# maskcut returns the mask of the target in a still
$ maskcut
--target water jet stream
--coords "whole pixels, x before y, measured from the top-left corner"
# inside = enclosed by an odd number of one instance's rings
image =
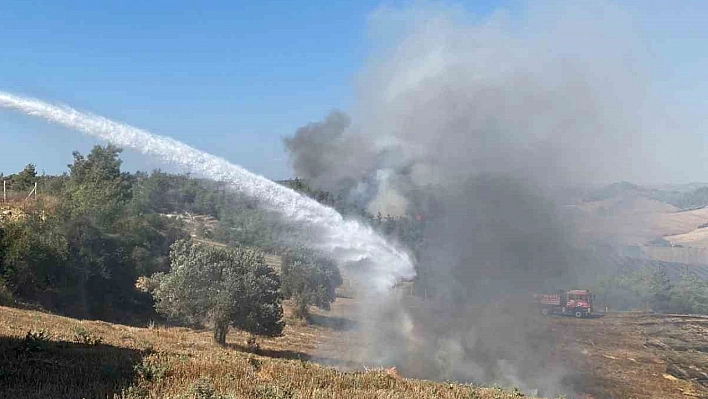
[[[181,142],[99,116],[81,112],[67,106],[53,105],[40,100],[14,95],[0,90],[0,107],[13,110],[79,131],[91,136],[102,139],[121,147],[128,147],[168,163],[186,166],[199,175],[211,179],[227,182],[231,188],[257,200],[263,208],[278,213],[291,222],[316,232],[317,236],[311,242],[319,249],[327,252],[344,264],[366,260],[364,274],[368,280],[366,285],[377,291],[388,290],[401,280],[413,278],[415,272],[411,259],[405,251],[388,242],[370,227],[356,220],[344,219],[338,212],[292,190],[247,170],[224,159],[193,148]]]

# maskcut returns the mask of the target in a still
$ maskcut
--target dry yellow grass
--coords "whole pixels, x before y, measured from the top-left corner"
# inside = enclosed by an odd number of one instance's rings
[[[687,233],[673,235],[665,237],[666,240],[674,244],[686,245],[691,247],[704,249],[708,248],[708,228],[699,228],[691,231]]]
[[[260,340],[261,354],[245,353],[240,346],[246,336],[236,332],[229,333],[226,349],[212,344],[210,332],[173,327],[141,328],[95,321],[83,321],[35,311],[0,307],[0,397],[17,399],[34,398],[248,398],[278,399],[315,398],[418,398],[485,399],[518,397],[515,393],[492,388],[478,388],[467,385],[439,383],[401,378],[393,369],[345,372],[306,361],[318,345],[326,345],[328,339],[337,339],[335,331],[328,332],[326,327],[308,326],[290,319],[284,337]]]

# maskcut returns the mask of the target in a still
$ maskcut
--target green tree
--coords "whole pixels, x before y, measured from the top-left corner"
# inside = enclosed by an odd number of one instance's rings
[[[275,248],[278,233],[277,230],[277,223],[263,210],[251,207],[243,207],[234,209],[230,212],[223,212],[216,226],[214,233],[214,239],[226,244],[238,246],[250,246],[259,248],[266,251],[271,251]]]
[[[144,287],[152,293],[157,311],[169,317],[199,324],[210,322],[214,327],[214,340],[221,345],[225,344],[226,334],[230,325],[255,335],[274,336],[280,335],[284,326],[279,277],[265,262],[264,254],[256,249],[240,248],[226,248],[196,244],[187,240],[182,240],[173,244],[170,251],[171,269],[168,273],[158,273],[152,276]]]
[[[315,306],[328,311],[331,303],[336,299],[335,289],[342,284],[342,278],[334,261],[311,250],[300,248],[288,250],[283,257],[282,275],[283,285],[283,294],[285,298],[292,299],[295,307],[294,314],[300,318],[307,318],[310,306]]]
[[[674,286],[665,268],[663,267],[655,267],[649,275],[648,286],[649,292],[652,294],[651,301],[652,308],[657,311],[666,311],[670,308],[671,296]]]
[[[602,303],[608,303],[619,309],[633,309],[640,308],[646,310],[650,309],[659,312],[708,314],[708,281],[687,270],[682,273],[679,279],[672,280],[669,276],[665,267],[660,266],[646,266],[636,271],[607,276],[600,278],[595,282],[594,289]]]
[[[115,233],[122,238],[125,251],[130,254],[130,261],[137,276],[148,276],[157,272],[169,270],[169,254],[170,246],[175,242],[189,237],[184,225],[181,221],[173,219],[154,213],[139,215],[130,215],[123,218],[115,228]]]
[[[611,286],[616,291],[625,293],[620,295],[630,299],[627,303],[629,307],[639,307],[644,310],[666,311],[670,304],[670,298],[673,284],[664,267],[648,265],[638,270],[626,272],[617,277],[616,281],[612,282]]]
[[[60,287],[64,287],[68,277],[64,271],[67,264],[66,242],[61,235],[54,234],[53,226],[36,215],[30,213],[25,220],[6,224],[3,229],[0,245],[2,249],[2,258],[0,262],[0,272],[5,285],[15,297],[25,300],[40,302],[51,309],[60,298],[62,291]]]
[[[13,183],[14,189],[20,191],[29,190],[37,181],[37,177],[36,166],[31,163],[26,165],[24,169],[13,177],[12,185]]]
[[[174,207],[172,203],[172,185],[169,176],[159,170],[155,170],[149,176],[142,173],[135,174],[136,181],[133,185],[133,204],[138,212],[148,212],[155,211],[165,213],[172,212]]]
[[[699,277],[694,273],[684,272],[677,284],[675,284],[671,292],[670,300],[671,304],[671,310],[674,312],[700,314],[708,314],[708,281]]]
[[[88,216],[95,220],[99,226],[106,227],[118,220],[126,202],[130,197],[130,184],[127,174],[123,174],[120,169],[122,162],[118,156],[123,150],[112,145],[104,146],[95,146],[86,158],[78,152],[73,152],[74,160],[73,164],[69,165],[70,172],[65,201],[65,205],[71,217]]]

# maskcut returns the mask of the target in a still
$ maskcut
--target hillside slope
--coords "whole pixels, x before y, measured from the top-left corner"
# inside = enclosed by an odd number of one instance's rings
[[[353,361],[359,352],[362,337],[356,330],[356,321],[346,318],[355,313],[356,300],[339,297],[331,313],[316,312],[310,326],[293,319],[286,303],[287,326],[283,337],[259,340],[260,348],[255,355],[245,351],[246,334],[231,330],[225,349],[212,344],[210,331],[173,327],[144,328],[94,321],[83,321],[30,310],[0,307],[0,398],[162,398],[252,398],[275,399],[318,398],[409,398],[500,399],[521,397],[512,391],[401,378],[394,370],[375,369],[367,371],[363,365]],[[592,319],[556,317],[540,319],[548,325],[549,337],[555,340],[555,352],[567,367],[566,383],[583,399],[644,398],[649,399],[708,398],[708,350],[705,343],[708,338],[708,318],[695,316],[668,316],[637,313],[618,313]],[[337,369],[320,364],[339,365]]]
[[[501,399],[518,397],[516,393],[493,388],[481,388],[465,385],[406,379],[398,376],[394,370],[378,370],[344,372],[309,362],[317,346],[337,338],[338,333],[326,327],[305,326],[291,319],[282,338],[261,340],[257,354],[246,353],[242,345],[246,336],[236,332],[229,333],[225,349],[213,345],[210,331],[197,331],[185,328],[141,328],[95,321],[82,321],[39,312],[0,307],[0,398],[24,399],[29,398],[122,398],[126,399],[151,398],[260,398],[264,399],[329,398],[400,398]]]
[[[608,243],[614,246],[636,248],[634,256],[657,261],[691,264],[708,265],[708,229],[699,227],[708,222],[708,208],[682,210],[672,205],[631,193],[626,193],[615,197],[594,201],[580,202],[570,207],[578,234],[578,244],[583,245],[590,243]]]
[[[574,206],[581,231],[590,238],[599,239],[611,239],[618,243],[626,245],[641,245],[656,238],[691,232],[708,221],[708,208],[683,211],[671,205],[647,198],[630,195],[624,195],[605,200],[581,203]]]

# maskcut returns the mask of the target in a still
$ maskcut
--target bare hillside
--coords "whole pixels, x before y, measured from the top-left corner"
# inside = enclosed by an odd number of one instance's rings
[[[608,242],[614,245],[639,247],[637,254],[644,258],[667,262],[694,264],[708,264],[708,229],[698,227],[708,222],[708,208],[683,211],[671,205],[633,194],[626,194],[608,199],[578,203],[571,208],[579,234],[579,242]]]
[[[582,231],[589,236],[598,239],[610,237],[620,243],[628,245],[640,245],[655,238],[687,233],[696,229],[699,225],[708,222],[708,208],[686,211],[682,211],[671,205],[654,200],[632,195],[625,195],[620,197],[599,201],[579,203],[573,208],[577,210],[578,221]]]

